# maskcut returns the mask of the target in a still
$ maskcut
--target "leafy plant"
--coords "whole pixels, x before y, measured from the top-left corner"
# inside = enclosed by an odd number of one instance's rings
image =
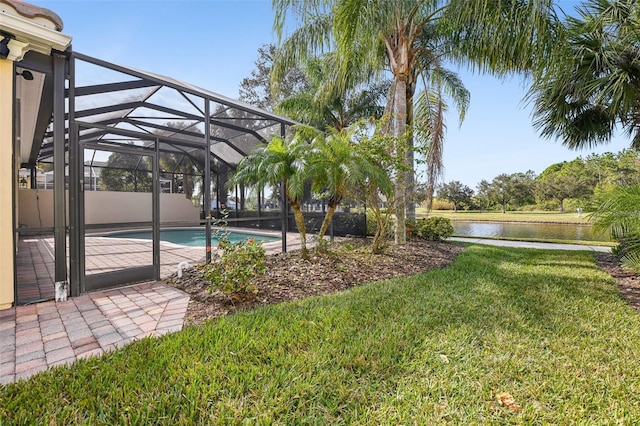
[[[210,291],[217,289],[225,293],[232,294],[256,294],[258,290],[252,280],[266,269],[266,254],[261,242],[256,241],[251,238],[235,243],[223,238],[219,240],[219,248],[223,254],[216,254],[215,258],[210,264],[203,266],[203,275],[211,284]]]
[[[637,209],[640,198],[640,185],[614,188],[596,200],[597,206],[593,213],[588,216],[593,223],[595,229],[600,231],[608,230],[612,237],[620,243],[612,252],[621,258],[624,266],[637,272],[640,271],[640,214]]]
[[[411,221],[407,223],[407,227],[410,234],[417,236],[417,237],[433,241],[438,241],[449,238],[453,235],[454,229],[451,223],[450,219],[442,217],[430,217],[425,219],[420,219],[416,221]]]

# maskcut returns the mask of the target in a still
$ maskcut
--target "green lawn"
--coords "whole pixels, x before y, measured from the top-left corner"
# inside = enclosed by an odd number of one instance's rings
[[[584,213],[580,215],[576,212],[569,212],[565,213],[542,211],[531,212],[515,211],[510,211],[505,213],[497,212],[463,211],[454,212],[452,211],[443,211],[435,210],[430,213],[431,216],[439,216],[446,217],[452,220],[481,221],[501,221],[524,222],[571,223],[581,223],[590,224],[587,218],[588,214]],[[415,210],[418,217],[425,217],[427,213],[425,209],[419,208]]]
[[[81,361],[69,368],[60,368],[0,389],[0,424],[286,424],[385,424],[640,424],[640,315],[621,300],[614,280],[597,268],[590,253],[470,246],[449,268],[414,277],[374,283],[344,293],[275,306],[233,316],[156,340],[149,338],[98,359]],[[498,403],[496,394],[509,393],[523,410],[515,411]]]

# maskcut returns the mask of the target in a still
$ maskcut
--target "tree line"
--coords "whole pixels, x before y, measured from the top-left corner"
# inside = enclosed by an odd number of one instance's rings
[[[562,212],[575,210],[588,211],[593,210],[598,199],[616,187],[636,185],[640,184],[640,153],[634,149],[626,149],[617,153],[592,154],[584,158],[578,157],[573,160],[552,164],[538,175],[531,171],[508,174],[500,174],[490,181],[482,179],[474,189],[455,180],[441,184],[437,189],[437,199],[447,201],[450,205],[440,205],[441,208],[453,208],[453,210],[500,210],[504,213],[509,210],[554,210]]]

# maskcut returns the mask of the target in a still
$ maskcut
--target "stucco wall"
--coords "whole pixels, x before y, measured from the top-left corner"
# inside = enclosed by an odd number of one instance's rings
[[[46,227],[50,228],[54,226],[53,217],[53,190],[42,190],[20,189],[18,192],[19,207],[18,216],[18,225],[25,225],[30,228]]]
[[[85,214],[87,224],[103,224],[124,222],[151,221],[151,193],[137,193],[94,191],[84,192],[86,205]],[[19,197],[19,223],[31,228],[38,227],[53,227],[53,190],[42,190],[22,189],[18,191]],[[199,217],[199,209],[192,204],[183,194],[160,194],[160,222],[183,221],[197,221]],[[38,205],[40,210],[40,219],[38,215]]]
[[[14,262],[14,231],[13,220],[14,212],[13,189],[15,182],[12,172],[14,167],[13,150],[13,124],[12,115],[13,105],[13,62],[8,60],[0,59],[0,184],[0,297],[0,310],[9,307],[13,304]]]

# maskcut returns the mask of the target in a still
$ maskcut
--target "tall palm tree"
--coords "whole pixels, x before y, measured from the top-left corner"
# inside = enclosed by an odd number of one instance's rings
[[[275,135],[266,146],[259,147],[244,158],[238,165],[236,172],[229,181],[230,187],[239,184],[255,187],[260,191],[267,186],[276,186],[282,184],[286,198],[294,213],[295,220],[301,239],[301,257],[307,260],[309,256],[306,244],[306,227],[301,208],[305,184],[308,179],[309,168],[308,164],[309,144],[297,133],[292,139],[283,139]]]
[[[560,41],[548,68],[536,80],[529,94],[529,99],[533,101],[535,124],[543,136],[560,138],[567,147],[575,149],[599,145],[610,141],[618,125],[622,127],[631,139],[631,147],[640,149],[640,3],[636,0],[590,0],[577,9],[577,16],[567,16],[562,32],[558,34]]]
[[[503,72],[516,71],[532,63],[531,57],[537,45],[546,46],[539,30],[549,13],[551,0],[507,0],[491,2],[484,0],[403,0],[273,0],[275,15],[274,27],[281,38],[288,14],[302,20],[302,25],[284,41],[274,72],[275,79],[292,64],[334,47],[342,62],[335,80],[336,85],[344,84],[356,74],[360,78],[390,71],[393,76],[392,90],[387,100],[387,108],[391,115],[389,132],[395,139],[394,153],[405,160],[405,165],[396,172],[396,201],[395,210],[397,222],[396,243],[406,243],[405,213],[407,205],[405,192],[413,187],[413,143],[412,127],[425,127],[423,134],[433,135],[436,154],[427,158],[432,161],[430,176],[438,176],[441,162],[444,122],[441,115],[427,122],[413,122],[413,99],[419,84],[426,89],[435,87],[436,96],[465,94],[460,89],[447,89],[451,81],[440,77],[446,59],[457,59],[481,69]],[[467,93],[460,101],[462,116],[469,98]]]

